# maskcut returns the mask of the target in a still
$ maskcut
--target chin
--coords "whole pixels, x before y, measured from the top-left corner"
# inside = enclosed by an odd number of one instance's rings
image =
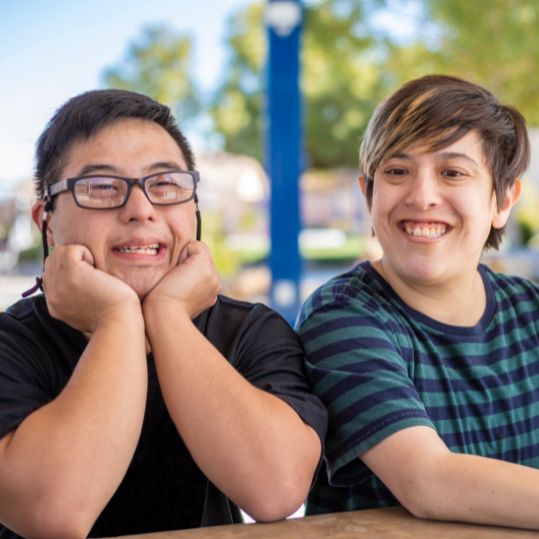
[[[129,286],[133,289],[141,301],[145,298],[148,294],[156,285],[160,281],[156,278],[155,282],[144,279],[121,279]]]
[[[432,263],[417,261],[416,263],[408,264],[403,268],[405,274],[407,274],[409,280],[421,283],[437,282],[442,277],[443,271],[438,265],[433,265]]]

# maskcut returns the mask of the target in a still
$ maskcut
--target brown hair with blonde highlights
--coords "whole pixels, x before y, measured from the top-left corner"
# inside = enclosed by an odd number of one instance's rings
[[[530,148],[525,120],[521,113],[513,107],[502,105],[492,93],[478,85],[455,77],[440,75],[429,75],[404,84],[377,107],[365,131],[360,150],[360,170],[366,181],[366,198],[370,209],[372,201],[374,174],[384,158],[416,145],[423,145],[430,151],[437,151],[455,142],[472,130],[477,130],[482,140],[485,159],[491,171],[498,208],[502,204],[507,191],[529,166]],[[504,233],[504,228],[492,228],[484,248],[498,248]]]

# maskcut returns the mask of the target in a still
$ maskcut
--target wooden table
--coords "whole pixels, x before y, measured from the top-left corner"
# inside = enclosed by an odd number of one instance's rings
[[[328,514],[288,520],[269,524],[241,524],[136,535],[121,536],[125,539],[195,539],[199,538],[214,539],[313,539],[319,538],[330,539],[415,539],[419,538],[438,539],[512,539],[516,538],[539,539],[539,532],[478,525],[431,521],[416,519],[400,507]]]

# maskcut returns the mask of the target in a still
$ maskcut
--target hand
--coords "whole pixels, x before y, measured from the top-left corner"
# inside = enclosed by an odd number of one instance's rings
[[[134,290],[121,280],[94,267],[94,259],[89,249],[82,245],[72,244],[55,247],[51,255],[46,259],[43,277],[43,285],[49,313],[55,318],[60,320],[81,331],[93,333],[98,324],[104,321],[107,316],[113,315],[125,308],[131,310],[135,308],[140,310],[140,302]]]
[[[153,310],[172,304],[176,307],[186,312],[191,319],[210,307],[216,302],[217,296],[221,289],[221,285],[218,273],[213,262],[208,246],[200,241],[194,241],[187,244],[180,254],[178,264],[148,293],[143,302],[144,311],[151,306]]]

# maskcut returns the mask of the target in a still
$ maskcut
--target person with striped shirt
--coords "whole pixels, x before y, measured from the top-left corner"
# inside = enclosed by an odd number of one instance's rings
[[[360,185],[368,203],[373,231],[382,248],[382,258],[371,263],[366,261],[323,285],[305,303],[295,324],[306,351],[307,368],[313,387],[329,410],[329,428],[325,451],[326,470],[319,477],[308,499],[307,514],[400,505],[417,517],[539,529],[539,287],[527,280],[494,272],[479,262],[483,250],[499,246],[511,209],[519,197],[522,174],[528,166],[530,152],[524,117],[513,107],[502,105],[489,91],[471,82],[448,76],[431,75],[408,82],[378,106],[368,126],[360,150]]]

